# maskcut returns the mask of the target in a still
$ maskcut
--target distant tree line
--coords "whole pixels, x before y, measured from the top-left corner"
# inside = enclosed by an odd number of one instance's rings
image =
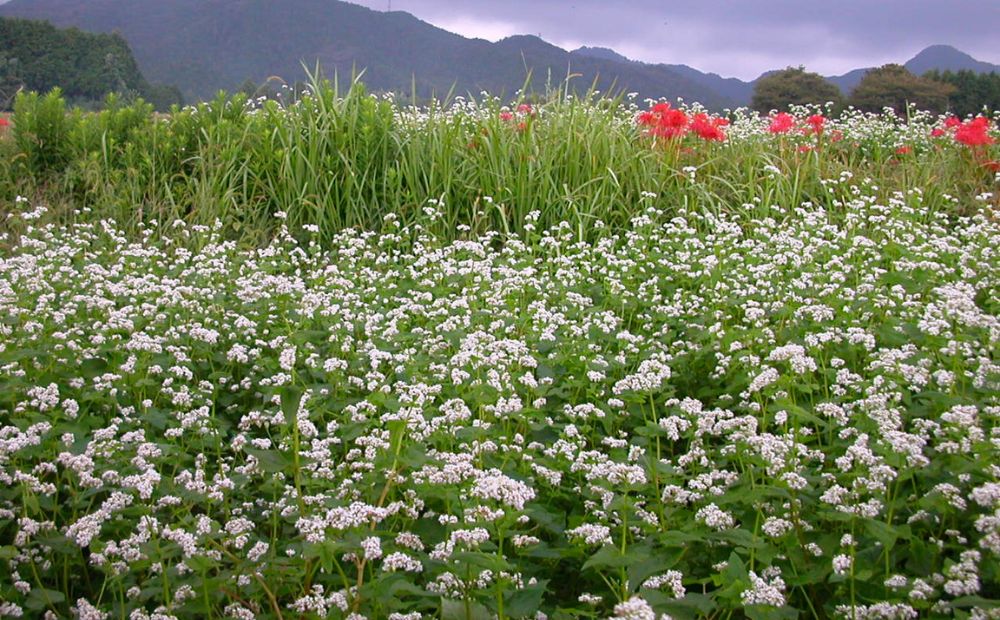
[[[46,22],[17,19],[0,18],[0,109],[10,109],[15,95],[20,89],[44,92],[59,87],[69,102],[85,107],[97,107],[109,93],[117,93],[127,100],[141,97],[160,110],[182,102],[180,92],[176,87],[150,84],[143,76],[126,41],[119,34],[97,34],[84,32],[75,28],[59,29]]]
[[[786,110],[792,105],[833,103],[836,110],[851,106],[864,111],[879,112],[888,107],[904,115],[909,104],[938,114],[947,112],[960,116],[979,113],[985,109],[990,112],[1000,110],[1000,74],[994,73],[982,74],[969,70],[954,72],[932,71],[918,77],[900,64],[888,64],[868,71],[847,97],[843,96],[838,87],[816,73],[807,72],[803,67],[790,67],[761,78],[755,85],[752,108],[764,113],[774,110]]]

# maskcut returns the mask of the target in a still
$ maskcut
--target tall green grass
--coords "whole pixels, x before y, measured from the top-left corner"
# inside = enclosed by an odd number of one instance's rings
[[[993,187],[993,175],[978,168],[961,149],[923,144],[912,157],[898,157],[891,146],[899,140],[901,119],[855,119],[861,128],[850,139],[801,153],[794,138],[776,140],[764,131],[746,131],[756,120],[737,112],[729,141],[719,144],[694,141],[655,145],[632,121],[639,107],[623,98],[569,97],[557,90],[530,110],[507,120],[500,99],[460,100],[418,109],[366,93],[361,83],[313,80],[311,92],[293,105],[222,95],[209,102],[159,115],[143,102],[126,105],[112,97],[100,113],[69,112],[57,90],[47,95],[25,94],[17,98],[10,139],[0,141],[7,154],[0,165],[0,199],[10,204],[17,193],[48,204],[51,217],[69,221],[79,215],[114,219],[129,232],[148,226],[158,231],[179,218],[196,225],[222,221],[228,235],[253,241],[267,238],[279,223],[275,215],[284,213],[291,224],[315,224],[324,239],[347,227],[378,229],[390,214],[404,224],[422,222],[447,238],[493,230],[521,231],[530,212],[541,229],[567,220],[580,238],[591,237],[601,224],[617,228],[652,204],[667,213],[695,207],[717,212],[798,205],[807,201],[836,208],[845,196],[830,189],[829,181],[848,171],[857,179],[870,178],[886,195],[920,186],[928,209],[943,209],[970,208],[972,197]]]

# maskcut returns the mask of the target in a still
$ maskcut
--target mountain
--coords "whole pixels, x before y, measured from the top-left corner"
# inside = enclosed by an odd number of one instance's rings
[[[573,55],[632,63],[638,65],[657,67],[681,76],[712,91],[728,101],[731,107],[747,104],[752,96],[753,84],[734,78],[725,78],[713,73],[705,73],[686,65],[680,64],[650,64],[632,60],[611,49],[602,47],[588,47],[584,46],[571,51]]]
[[[942,71],[972,70],[978,73],[1000,73],[1000,66],[978,60],[967,54],[947,45],[933,45],[924,49],[903,65],[913,74],[922,75],[928,71],[936,69]],[[665,64],[663,65],[647,65],[662,67],[715,92],[738,105],[749,105],[752,98],[754,86],[758,80],[775,72],[771,71],[765,72],[755,80],[747,82],[736,78],[725,78],[713,73],[706,73],[682,64]],[[845,95],[849,94],[872,67],[853,69],[843,75],[825,76],[828,81],[838,86]],[[640,65],[645,63],[630,60],[614,51],[606,48],[592,47],[581,47],[571,53],[578,55],[589,55],[606,59],[617,58]]]
[[[921,51],[904,65],[912,74],[921,75],[928,71],[936,69],[942,72],[948,70],[955,72],[962,70],[970,70],[977,73],[1000,73],[1000,65],[993,64],[977,60],[971,56],[953,47],[946,45],[932,45]]]
[[[109,92],[134,93],[142,96],[162,109],[180,101],[180,93],[167,87],[157,87],[150,85],[138,69],[136,61],[125,39],[116,34],[99,34],[84,32],[74,28],[59,29],[46,22],[20,19],[0,18],[0,108],[7,107],[16,92],[22,87],[32,90],[44,92],[58,86],[72,103],[91,104],[101,102]]]
[[[635,62],[625,56],[609,48],[603,47],[592,47],[584,46],[571,51],[571,54],[593,58],[628,63]]]
[[[593,86],[604,93],[637,92],[640,97],[695,100],[712,109],[749,104],[755,83],[704,72],[683,64],[656,64],[634,61],[609,48],[583,47],[569,52],[533,36],[515,36],[496,42],[465,38],[422,21],[405,12],[381,12],[336,0],[0,0],[0,16],[47,20],[60,27],[74,26],[91,32],[118,33],[130,44],[141,72],[151,81],[178,85],[189,100],[211,98],[219,89],[236,90],[249,79],[259,83],[275,75],[290,83],[305,77],[303,67],[322,66],[326,75],[348,76],[364,68],[363,80],[370,89],[409,94],[414,87],[418,96],[488,92],[511,95],[524,85],[529,69],[533,78],[528,87],[539,92],[548,84],[559,85],[571,74],[577,91]],[[918,75],[930,69],[1000,71],[999,66],[981,62],[949,46],[935,45],[920,52],[904,65]],[[860,81],[867,69],[860,69],[827,78],[847,94]]]
[[[414,85],[419,96],[486,91],[512,94],[524,85],[528,69],[532,70],[531,88],[542,91],[547,80],[558,86],[570,72],[577,75],[572,82],[582,91],[594,84],[603,92],[637,92],[642,97],[682,97],[717,109],[734,103],[710,88],[662,66],[575,55],[533,36],[514,36],[495,43],[462,37],[431,25],[403,12],[379,12],[337,0],[46,0],[12,0],[0,7],[0,15],[47,20],[58,26],[73,26],[95,32],[119,32],[131,45],[141,70],[150,80],[178,84],[188,99],[209,98],[219,89],[235,90],[248,79],[259,82],[276,75],[289,82],[304,78],[303,64],[311,68],[319,62],[327,75],[350,76],[354,70],[365,69],[363,80],[370,89],[409,93]]]

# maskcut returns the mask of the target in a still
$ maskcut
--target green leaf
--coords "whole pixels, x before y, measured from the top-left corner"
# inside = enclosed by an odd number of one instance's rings
[[[887,551],[892,548],[898,539],[908,540],[910,537],[910,530],[909,525],[891,526],[881,521],[870,519],[866,519],[864,523],[865,531],[881,543]]]
[[[492,620],[493,614],[482,604],[470,601],[458,601],[450,599],[441,599],[441,620]]]
[[[523,617],[534,616],[535,612],[539,609],[544,594],[547,588],[548,580],[540,580],[534,584],[516,591],[512,595],[508,597],[505,606],[505,612],[512,617]]]
[[[798,611],[787,606],[777,607],[762,605],[750,605],[743,608],[748,618],[752,620],[797,620],[800,615]]]
[[[285,386],[280,393],[281,408],[287,423],[295,419],[297,415],[300,401],[303,393],[302,389],[296,386]]]
[[[31,590],[25,600],[25,607],[30,610],[37,611],[60,604],[66,600],[65,595],[58,591],[35,587]]]
[[[288,455],[277,450],[266,450],[248,447],[243,447],[244,452],[254,457],[258,460],[260,466],[265,472],[272,473],[287,471],[291,466],[291,460]]]
[[[950,604],[954,607],[964,608],[971,607],[978,607],[984,609],[995,609],[1000,608],[1000,600],[982,598],[978,596],[965,596],[954,599]]]
[[[617,548],[611,545],[605,545],[590,557],[583,565],[583,570],[590,568],[598,569],[605,568],[617,568],[629,565],[629,558],[621,554]]]

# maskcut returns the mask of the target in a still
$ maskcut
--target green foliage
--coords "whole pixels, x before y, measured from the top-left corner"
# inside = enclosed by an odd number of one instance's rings
[[[914,75],[901,65],[895,64],[888,64],[868,71],[849,96],[848,103],[863,111],[878,112],[885,108],[892,108],[898,114],[905,114],[909,106],[941,114],[948,108],[949,96],[956,90],[951,85],[928,78]]]
[[[93,34],[74,29],[60,30],[48,23],[28,20],[0,18],[0,110],[7,109],[17,90],[21,88],[45,92],[58,87],[69,102],[81,105],[93,105],[101,101],[107,93],[116,92],[128,98],[148,97],[162,110],[182,101],[176,88],[150,85],[140,72],[130,49],[124,38],[117,34]]]
[[[964,70],[956,72],[948,71],[943,72],[933,71],[924,74],[925,78],[951,85],[954,89],[948,97],[948,108],[954,114],[961,117],[1000,110],[1000,73],[979,73],[969,70]]]
[[[13,120],[15,128],[14,139],[27,170],[38,179],[55,172],[63,171],[70,160],[71,147],[69,136],[71,122],[67,117],[65,104],[60,89],[56,88],[43,97],[34,92],[22,93],[17,96],[14,109]]]
[[[839,89],[817,73],[808,72],[801,66],[796,68],[790,67],[759,79],[755,85],[751,107],[759,112],[766,113],[772,110],[787,111],[792,105],[823,104],[830,102],[839,103],[842,98]]]
[[[415,109],[366,92],[361,84],[316,81],[277,92],[293,102],[248,100],[245,93],[154,116],[150,104],[115,96],[106,99],[102,113],[68,112],[59,95],[22,94],[11,130],[15,152],[5,163],[10,178],[0,178],[2,196],[22,191],[52,204],[91,210],[95,215],[114,219],[131,231],[156,223],[158,234],[173,219],[208,225],[220,220],[229,237],[259,242],[271,236],[282,221],[273,216],[283,213],[291,225],[312,224],[325,239],[348,227],[373,229],[421,222],[447,238],[498,230],[514,232],[568,222],[579,240],[595,236],[598,222],[617,230],[653,204],[674,212],[695,206],[721,213],[749,203],[794,205],[808,200],[840,210],[823,184],[844,172],[874,178],[886,189],[908,181],[922,181],[930,209],[970,210],[973,196],[992,190],[992,178],[959,148],[932,148],[930,133],[937,119],[922,114],[903,126],[900,117],[852,115],[830,124],[817,136],[804,121],[819,108],[795,108],[799,124],[772,149],[756,115],[742,111],[732,116],[732,140],[708,144],[692,134],[681,140],[654,140],[636,123],[639,107],[619,99],[569,97],[557,90],[520,111],[492,97]],[[910,157],[896,156],[902,145],[915,151]],[[983,151],[982,162],[997,158]]]

